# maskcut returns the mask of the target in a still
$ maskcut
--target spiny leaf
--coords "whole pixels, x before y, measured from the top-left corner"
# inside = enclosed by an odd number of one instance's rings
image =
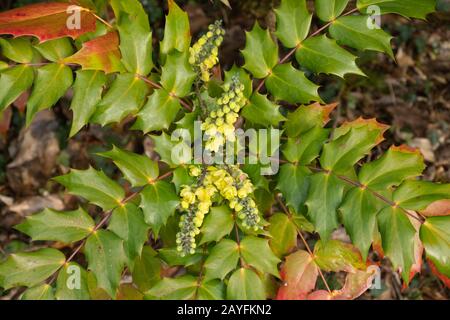
[[[48,284],[43,284],[28,289],[24,292],[20,298],[22,300],[30,300],[34,301],[43,300],[54,300],[55,298],[53,291],[53,288]]]
[[[199,250],[195,253],[191,255],[187,255],[183,257],[178,252],[176,247],[171,248],[163,248],[158,250],[158,256],[168,265],[172,267],[177,266],[182,266],[187,267],[195,265],[199,263],[203,258],[203,253]]]
[[[119,38],[117,32],[110,32],[106,34],[88,41],[84,42],[81,49],[73,55],[68,57],[63,60],[64,63],[81,65],[82,70],[98,70],[106,72],[104,73],[124,72],[125,70],[120,60],[121,58],[121,54],[119,50]]]
[[[68,67],[62,64],[57,64],[54,63],[38,68],[35,82],[30,96],[27,105],[26,123],[29,125],[37,112],[51,107],[58,102],[59,99],[63,96],[73,83],[73,79],[72,70]]]
[[[254,29],[250,32],[246,32],[246,47],[241,51],[245,61],[245,65],[242,67],[252,73],[255,78],[264,78],[270,74],[273,68],[278,63],[278,47],[271,37],[268,30],[264,30],[260,27],[259,23],[255,23]]]
[[[52,40],[36,45],[35,47],[44,58],[50,61],[55,62],[60,62],[65,58],[73,54],[74,50],[71,41],[66,37]]]
[[[215,280],[207,282],[202,281],[197,291],[197,297],[195,297],[199,300],[224,300],[225,298],[225,286],[223,282],[218,280]]]
[[[220,207],[215,207],[211,208],[204,221],[201,231],[202,237],[200,243],[201,244],[213,241],[217,242],[230,233],[234,225],[234,221],[232,213],[228,206],[222,206]]]
[[[268,240],[252,236],[247,236],[241,241],[240,246],[240,251],[245,261],[250,265],[260,271],[268,273],[273,275],[279,277],[277,265],[280,261],[274,254],[269,247]]]
[[[311,24],[312,14],[308,11],[305,0],[283,0],[280,7],[275,10],[277,21],[276,35],[286,48],[293,48],[297,46],[307,37]]]
[[[297,243],[297,229],[295,225],[287,215],[282,213],[275,213],[270,219],[269,231],[272,237],[269,241],[269,244],[273,252],[279,257],[281,257],[289,252],[296,247]]]
[[[342,14],[348,4],[349,0],[315,0],[315,7],[317,15],[322,21],[330,21],[334,20]]]
[[[315,73],[333,74],[343,78],[347,74],[355,74],[364,76],[364,74],[358,67],[355,62],[356,58],[354,55],[337,45],[336,41],[327,37],[326,35],[310,37],[302,43],[296,53],[297,60],[301,66],[305,67]]]
[[[249,104],[245,106],[242,112],[242,116],[252,123],[259,124],[265,126],[277,126],[281,121],[286,120],[279,111],[279,106],[270,101],[267,96],[257,93],[255,93],[252,97]]]
[[[33,68],[26,65],[20,65],[15,67],[5,69],[0,71],[0,113],[4,110],[16,100],[22,93],[30,88],[33,83],[34,77],[34,72]]]
[[[165,65],[162,67],[161,84],[170,94],[175,96],[182,97],[186,96],[190,93],[193,82],[196,76],[191,66],[188,61],[188,54],[186,53],[175,52],[168,55]]]
[[[426,250],[427,258],[433,262],[438,271],[447,277],[450,277],[450,216],[444,216],[440,217],[431,217],[427,219],[420,229],[420,237]]]
[[[245,86],[243,93],[246,98],[249,98],[252,94],[253,89],[252,85],[252,81],[249,74],[243,69],[234,65],[233,66],[230,70],[226,71],[225,72],[225,79],[224,84],[231,83],[233,77],[237,77],[241,83]]]
[[[428,14],[434,12],[436,4],[436,0],[357,0],[357,6],[360,11],[366,13],[367,9],[372,5],[378,6],[381,10],[381,14],[394,13],[407,17],[425,19]]]
[[[277,189],[280,190],[286,200],[286,204],[290,207],[296,212],[300,212],[301,208],[305,201],[308,195],[309,185],[310,184],[309,177],[311,175],[311,171],[307,167],[291,164],[283,164],[280,169],[279,177],[278,178]]]
[[[157,283],[161,278],[161,270],[162,264],[160,260],[156,257],[156,252],[149,246],[144,246],[143,250],[141,255],[135,259],[134,266],[132,273],[133,282],[137,285],[141,292],[147,291]]]
[[[41,240],[52,241],[57,241],[67,243],[72,243],[81,240],[91,233],[95,226],[93,219],[81,208],[74,211],[60,212],[49,209],[45,209],[40,213],[27,217],[26,221],[15,227],[18,230],[30,236],[35,241]]]
[[[177,142],[171,140],[171,137],[167,134],[163,132],[160,136],[158,136],[152,135],[151,137],[155,144],[155,150],[159,155],[161,159],[161,161],[166,163],[167,164],[171,167],[177,167],[179,164],[173,156],[172,152],[175,147],[177,144]]]
[[[360,254],[359,250],[352,245],[336,240],[331,240],[325,243],[320,240],[315,245],[314,252],[315,262],[318,266],[321,269],[328,272],[335,272],[344,271],[352,273],[358,270],[366,270],[366,265]]]
[[[230,272],[236,268],[239,259],[240,253],[238,244],[232,240],[224,239],[214,246],[205,262],[205,279],[209,280],[212,279],[219,279],[223,280]]]
[[[90,300],[90,298],[87,280],[87,274],[86,270],[76,263],[72,262],[64,265],[59,272],[56,284],[56,296],[57,300]]]
[[[318,103],[314,103],[314,104],[306,106],[302,106],[298,107],[295,111],[288,114],[286,122],[284,128],[288,136],[292,138],[296,137],[312,129],[317,126],[322,127],[328,123],[330,119],[329,114],[336,108],[337,104],[332,104],[323,106]]]
[[[196,293],[198,287],[197,282],[197,278],[193,276],[189,275],[185,275],[177,278],[164,278],[160,281],[152,288],[148,291],[147,291],[145,295],[147,299],[175,300],[189,300],[193,299]]]
[[[163,56],[165,56],[174,50],[181,52],[186,52],[189,48],[191,39],[190,30],[189,19],[187,13],[180,9],[174,0],[168,0],[169,9],[169,13],[166,17],[166,21],[164,33],[164,38],[161,42],[160,49]]]
[[[53,2],[51,3],[40,3],[28,5],[0,13],[0,34],[10,34],[16,36],[30,35],[36,37],[42,42],[67,36],[74,39],[85,33],[95,31],[96,27],[96,17],[87,9],[67,3]],[[71,22],[74,23],[75,28],[69,28]],[[75,18],[79,13],[79,19]],[[79,26],[75,25],[79,21]]]
[[[105,210],[110,210],[120,205],[125,195],[123,190],[119,184],[108,177],[101,171],[97,171],[90,167],[88,170],[71,170],[70,174],[54,178],[54,180],[66,187],[70,193],[83,197],[92,203],[99,206]]]
[[[31,44],[29,39],[24,38],[20,38],[6,39],[0,38],[0,46],[2,54],[7,58],[15,62],[23,64],[32,62],[33,57],[34,53],[33,52],[33,48]]]
[[[422,210],[435,201],[445,199],[450,199],[450,184],[439,184],[426,181],[413,181],[406,181],[394,192],[393,199],[398,205],[405,209],[412,210]]]
[[[268,77],[266,82],[266,86],[269,92],[278,100],[282,100],[292,104],[299,103],[308,103],[311,101],[319,101],[321,100],[318,94],[318,86],[305,77],[304,73],[294,68],[289,62],[275,67]]]
[[[266,299],[264,286],[262,281],[258,275],[250,269],[240,268],[233,273],[229,280],[227,291],[227,300],[264,300]]]

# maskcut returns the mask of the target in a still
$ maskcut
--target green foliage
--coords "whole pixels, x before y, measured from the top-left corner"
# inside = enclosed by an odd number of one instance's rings
[[[51,24],[32,35],[49,41],[38,43],[28,37],[0,38],[0,47],[5,61],[0,61],[0,112],[31,88],[27,109],[27,125],[38,111],[54,106],[73,85],[71,138],[87,124],[96,123],[105,126],[136,117],[132,129],[150,133],[159,161],[115,147],[99,155],[112,161],[122,174],[121,185],[96,169],[75,170],[54,179],[71,193],[84,199],[85,208],[100,207],[103,213],[96,223],[82,207],[74,211],[58,212],[48,209],[29,217],[16,228],[36,241],[52,241],[74,245],[74,252],[66,257],[55,248],[12,254],[0,265],[0,286],[7,290],[17,286],[28,287],[21,299],[267,299],[277,290],[277,299],[356,298],[366,290],[374,274],[367,268],[369,252],[380,236],[382,249],[407,285],[420,266],[422,246],[442,280],[449,277],[449,215],[426,217],[420,212],[436,201],[450,198],[450,185],[419,180],[425,166],[421,153],[405,146],[393,147],[373,161],[365,160],[379,146],[388,127],[373,120],[359,119],[332,127],[328,122],[336,104],[323,105],[315,75],[323,73],[344,77],[348,74],[365,75],[356,62],[358,52],[368,50],[383,52],[392,57],[391,36],[381,29],[369,29],[367,22],[369,5],[378,5],[383,13],[395,13],[413,18],[423,18],[435,8],[433,0],[359,0],[354,10],[346,11],[348,0],[315,0],[315,12],[309,12],[305,1],[283,0],[276,11],[276,30],[263,29],[258,23],[246,35],[242,67],[234,66],[222,76],[216,65],[223,34],[219,21],[212,26],[192,45],[188,15],[172,0],[168,1],[169,10],[159,52],[153,49],[153,33],[140,3],[136,0],[126,2],[113,0],[111,4],[115,18],[109,31],[104,25],[88,36],[71,41],[71,32],[55,38]],[[268,162],[242,165],[191,163],[180,155],[180,150],[193,154],[192,142],[180,142],[170,136],[177,128],[193,133],[195,120],[202,121],[201,130],[207,137],[207,151],[219,150],[227,142],[233,142],[237,128],[282,129],[280,169],[276,174],[264,177],[260,171]],[[343,289],[332,291],[314,290],[321,271],[348,273]],[[343,225],[352,243],[333,240],[332,233]],[[310,31],[313,14],[325,23],[319,32]],[[78,290],[68,288],[73,269],[80,276]],[[132,283],[120,284],[124,274],[129,275]],[[280,46],[286,46],[288,54],[280,57]],[[304,232],[316,234],[307,243]],[[11,34],[21,35],[21,30],[11,30]],[[261,161],[263,151],[255,155]]]

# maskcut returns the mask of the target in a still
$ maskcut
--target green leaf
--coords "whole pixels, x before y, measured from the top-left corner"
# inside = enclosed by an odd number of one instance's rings
[[[420,238],[426,250],[427,258],[431,260],[439,271],[446,276],[450,278],[450,259],[449,255],[450,251],[450,216],[440,216],[438,217],[431,217],[427,219],[420,229]]]
[[[139,1],[133,0],[125,2],[117,0],[113,0],[111,4],[115,12],[117,27],[120,37],[120,49],[122,56],[122,62],[128,72],[145,76],[149,74],[153,68],[152,53],[152,34],[150,28],[148,17]]]
[[[379,201],[375,197],[369,190],[361,188],[354,188],[348,191],[339,210],[341,212],[344,226],[352,241],[352,242],[360,251],[364,260],[366,260],[371,245],[373,241],[374,233],[376,226],[376,215],[379,210],[378,205]]]
[[[240,268],[234,272],[230,278],[227,289],[227,300],[266,300],[264,284],[260,278],[256,273],[251,270],[243,268]]]
[[[387,130],[387,126],[381,124],[374,120],[369,120],[359,119],[343,125],[335,131],[335,135],[333,140],[324,146],[320,162],[323,168],[338,173],[345,173],[355,165],[360,160],[369,153],[371,149],[382,141],[383,141],[383,133]]]
[[[155,256],[156,252],[149,246],[145,246],[142,251],[141,256],[136,258],[134,265],[134,268],[132,272],[133,283],[135,283],[138,287],[141,292],[147,291],[157,283],[161,278],[161,271],[162,265],[160,260]]]
[[[73,79],[72,70],[68,67],[62,64],[57,64],[54,63],[38,68],[35,82],[30,96],[27,105],[26,123],[29,125],[37,112],[51,107],[57,103],[59,99],[63,96],[73,83]]]
[[[238,78],[241,83],[245,86],[243,93],[246,98],[250,98],[252,94],[253,88],[252,81],[249,74],[243,69],[234,65],[233,66],[229,71],[225,71],[225,79],[224,84],[231,83],[232,80],[234,76]]]
[[[158,254],[161,259],[171,267],[176,266],[182,266],[187,267],[192,266],[198,264],[202,260],[203,256],[202,252],[199,250],[192,255],[188,255],[182,258],[179,252],[178,252],[176,246],[172,248],[163,248],[158,250]]]
[[[76,79],[74,85],[74,94],[71,105],[70,107],[73,113],[72,125],[70,133],[70,137],[72,137],[85,125],[89,122],[89,120],[94,113],[96,109],[97,104],[101,101],[103,89],[106,83],[107,79],[105,75],[102,71],[88,71],[78,70],[76,73]]]
[[[379,213],[377,218],[379,229],[381,236],[383,249],[385,253],[391,260],[395,269],[401,269],[403,280],[407,283],[409,282],[410,270],[414,262],[414,245],[416,230],[404,212],[400,208],[391,206],[384,209]]]
[[[394,59],[394,55],[391,46],[391,41],[393,37],[380,28],[369,28],[367,23],[368,19],[372,19],[368,16],[345,16],[334,21],[330,27],[329,31],[331,36],[341,45],[345,45],[362,51],[367,50],[372,50],[387,53],[390,57]]]
[[[343,78],[347,74],[355,74],[363,76],[365,75],[358,67],[355,62],[356,58],[354,55],[337,45],[336,41],[327,37],[326,35],[310,37],[302,43],[296,53],[296,58],[300,65],[310,70],[315,73],[333,74]]]
[[[223,206],[219,207],[215,207],[211,208],[204,221],[203,225],[201,229],[202,239],[201,237],[200,245],[205,243],[214,241],[217,242],[221,240],[225,236],[229,234],[232,230],[234,225],[234,221],[232,213],[228,206]]]
[[[132,129],[140,130],[146,133],[153,131],[167,130],[174,121],[181,106],[178,99],[169,95],[169,93],[163,89],[158,89],[150,96],[147,102],[137,115],[137,119]]]
[[[123,240],[122,240],[112,232],[104,230],[98,230],[87,239],[84,250],[88,263],[89,270],[91,270],[95,275],[97,281],[98,287],[105,290],[111,297],[115,297],[120,283],[122,271],[125,265],[126,259],[123,247]]]
[[[280,7],[275,10],[277,22],[277,26],[275,34],[285,47],[289,48],[293,48],[299,45],[307,36],[310,29],[312,14],[308,11],[305,0],[283,0]]]
[[[142,249],[148,237],[149,226],[145,223],[142,211],[133,203],[129,203],[124,206],[117,208],[113,211],[111,219],[108,228],[108,230],[112,231],[124,241],[124,249],[127,259],[127,264],[131,270],[133,270],[135,258],[141,255]]]
[[[439,184],[426,181],[405,181],[399,188],[394,191],[393,200],[402,208],[410,210],[423,210],[430,204],[438,200],[446,199],[450,199],[450,184]]]
[[[171,167],[177,167],[179,163],[174,163],[176,162],[172,154],[173,149],[177,146],[177,142],[171,140],[171,137],[167,134],[163,132],[160,136],[158,136],[152,135],[151,137],[155,144],[155,150],[159,155],[161,159],[161,161],[166,163],[167,164]]]
[[[173,172],[172,182],[175,186],[177,194],[178,193],[179,193],[181,189],[181,186],[186,185],[192,185],[194,182],[194,177],[190,176],[188,167],[182,166],[178,166]]]
[[[428,14],[434,12],[436,4],[436,0],[357,0],[357,7],[361,12],[366,13],[374,13],[372,12],[367,12],[368,7],[372,5],[378,6],[381,10],[381,14],[394,13],[407,17],[425,19]]]
[[[23,252],[10,255],[7,260],[0,265],[0,286],[7,290],[14,287],[24,286],[27,287],[32,287],[44,281],[57,271],[65,262],[65,256],[58,250],[50,248],[46,248],[31,252]]]
[[[179,204],[179,198],[176,193],[173,185],[164,181],[157,181],[156,183],[147,186],[141,193],[141,201],[140,206],[143,210],[146,223],[150,225],[155,236],[157,236],[161,227],[167,223],[168,218],[174,214],[176,209]]]
[[[149,91],[149,88],[144,81],[134,74],[127,73],[117,75],[117,76],[110,88],[101,101],[96,107],[96,111],[93,115],[91,121],[92,122],[100,124],[104,126],[111,123],[119,122],[127,116],[136,114],[142,106]]]
[[[193,71],[192,67],[189,63],[187,53],[174,52],[167,56],[167,60],[164,66],[162,67],[161,84],[170,94],[179,97],[183,97],[188,95],[191,91],[192,84],[196,77],[196,73]]]
[[[253,74],[254,77],[262,79],[268,76],[278,61],[278,47],[271,37],[269,30],[264,30],[260,27],[259,23],[255,23],[255,25],[251,32],[246,32],[246,47],[241,51],[243,56],[244,56],[245,62],[244,68]]]
[[[286,123],[284,127],[285,131],[289,137],[293,138],[298,136],[309,131],[315,127],[322,127],[328,123],[330,119],[329,116],[332,111],[333,111],[337,104],[334,104],[323,106],[318,103],[313,104],[308,106],[302,106],[298,107],[295,111],[288,114]]]
[[[33,49],[29,40],[25,38],[20,37],[18,38],[6,39],[0,38],[0,46],[2,54],[7,58],[15,62],[23,64],[32,62],[33,56]]]
[[[301,165],[308,165],[319,156],[322,147],[328,138],[330,131],[329,129],[325,129],[320,126],[317,126],[295,138],[288,138],[286,143],[283,147],[282,152],[286,159],[291,162],[295,162]]]
[[[257,93],[253,94],[249,104],[245,106],[242,112],[242,116],[247,120],[255,124],[259,124],[265,126],[277,126],[281,121],[286,120],[279,111],[279,106],[275,104],[266,97],[268,96]]]
[[[125,195],[125,194],[122,188],[119,184],[108,177],[101,171],[97,171],[91,167],[87,170],[78,170],[72,169],[70,173],[66,175],[54,178],[54,180],[66,187],[70,193],[84,198],[105,210],[113,209],[120,205]]]
[[[9,64],[7,62],[1,61],[0,62],[0,71],[4,69],[5,69],[9,68]]]
[[[397,186],[407,179],[419,176],[425,168],[424,160],[419,150],[414,149],[404,146],[397,147],[393,145],[385,154],[377,160],[363,165],[358,175],[360,183],[374,190],[387,190],[393,186]]]
[[[57,241],[65,243],[72,243],[82,239],[89,235],[93,230],[95,226],[93,219],[81,208],[74,211],[60,212],[50,209],[44,209],[41,213],[33,215],[27,217],[25,221],[14,228],[31,237],[34,241],[44,240],[47,241]]]
[[[159,172],[158,164],[145,155],[141,155],[128,151],[120,149],[115,146],[109,151],[100,153],[99,155],[113,160],[116,165],[124,175],[126,179],[130,182],[133,187],[144,186],[155,181],[158,178]]]
[[[269,220],[270,224],[268,229],[272,239],[269,240],[269,244],[272,250],[278,257],[282,257],[284,255],[288,253],[297,246],[297,229],[295,225],[291,219],[285,214],[281,213],[276,213]]]
[[[164,38],[161,42],[160,48],[162,56],[165,56],[175,49],[180,52],[186,52],[189,48],[191,39],[190,30],[189,19],[187,13],[180,9],[174,0],[168,0],[169,9],[169,13],[166,17],[166,21],[164,33]]]
[[[266,82],[266,86],[269,92],[278,100],[282,100],[292,104],[301,103],[308,103],[311,101],[320,101],[318,90],[319,87],[305,77],[304,73],[294,68],[289,62],[275,67],[268,77]]]
[[[30,300],[34,301],[43,300],[55,300],[55,297],[53,292],[53,288],[48,284],[42,284],[26,290],[22,295],[20,299],[23,300]]]
[[[90,300],[90,296],[88,286],[87,273],[85,269],[80,266],[77,263],[71,262],[64,265],[59,272],[56,284],[56,296],[57,300]]]
[[[197,295],[197,299],[200,300],[224,300],[225,298],[225,287],[224,283],[218,280],[214,280],[212,281],[206,282],[202,282],[200,286],[198,288]]]
[[[334,20],[342,14],[348,4],[349,0],[315,0],[315,7],[317,16],[323,21],[329,22]]]
[[[332,231],[339,225],[336,211],[341,203],[345,186],[334,174],[320,173],[310,176],[310,190],[305,204],[308,206],[308,215],[314,225],[316,230],[320,234],[322,241],[328,241]]]
[[[25,91],[29,89],[33,83],[34,77],[34,72],[33,68],[26,65],[20,65],[15,67],[5,69],[0,71],[0,112],[7,108],[10,105]]]
[[[35,47],[44,58],[50,61],[54,62],[58,62],[74,53],[74,50],[71,41],[66,36],[65,38],[61,38],[44,42],[37,45]]]
[[[224,239],[214,246],[205,262],[204,266],[205,270],[205,280],[215,279],[219,279],[223,280],[230,272],[236,268],[239,259],[240,253],[238,244],[234,240]]]
[[[269,247],[268,240],[251,236],[247,236],[241,241],[240,245],[240,249],[242,256],[246,262],[251,266],[262,272],[266,272],[280,278],[277,265],[281,260],[277,258]]]
[[[308,195],[309,185],[309,176],[311,175],[311,171],[307,168],[303,166],[297,166],[293,164],[283,164],[280,169],[280,172],[278,178],[277,189],[281,191],[286,201],[286,205],[292,208],[295,212],[300,212],[302,206],[303,206],[306,199]]]
[[[189,275],[185,275],[177,278],[164,278],[159,282],[145,294],[146,298],[150,299],[173,300],[190,300],[194,298],[198,287],[197,278],[193,276]]]
[[[336,240],[331,240],[325,243],[320,240],[315,245],[314,251],[315,263],[323,270],[329,272],[334,272],[345,271],[353,274],[357,270],[365,270],[366,268],[365,260],[363,260],[359,251],[359,250],[352,245]]]

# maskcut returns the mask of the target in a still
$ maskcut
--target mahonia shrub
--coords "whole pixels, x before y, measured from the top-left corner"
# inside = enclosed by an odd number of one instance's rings
[[[450,198],[450,185],[423,181],[424,160],[419,151],[403,145],[391,147],[376,159],[367,155],[382,142],[387,126],[373,119],[358,119],[334,128],[327,123],[336,104],[324,104],[312,79],[317,73],[343,77],[349,74],[365,76],[355,61],[359,52],[369,50],[383,52],[392,57],[391,36],[373,23],[370,10],[422,19],[434,10],[434,0],[358,0],[354,8],[345,0],[315,0],[315,13],[323,25],[316,31],[310,30],[313,13],[308,10],[305,0],[282,0],[276,11],[276,27],[274,33],[256,24],[246,35],[246,44],[242,52],[245,64],[221,73],[218,56],[226,32],[221,21],[214,22],[194,43],[191,38],[188,17],[173,0],[169,0],[163,39],[156,50],[148,18],[138,0],[108,1],[115,18],[107,22],[93,0],[41,3],[0,13],[0,45],[3,59],[0,63],[0,110],[4,110],[28,89],[30,93],[26,108],[26,124],[30,123],[37,112],[52,107],[72,87],[73,93],[70,109],[74,112],[70,138],[89,123],[105,126],[134,117],[133,129],[152,137],[160,161],[116,147],[100,155],[114,162],[128,184],[126,188],[97,169],[75,170],[54,179],[72,194],[84,199],[76,211],[60,212],[48,209],[28,217],[16,229],[36,240],[51,244],[35,251],[12,254],[0,264],[0,288],[26,287],[21,299],[274,299],[355,299],[370,288],[378,272],[369,252],[388,258],[406,286],[421,268],[424,255],[435,274],[449,286],[450,216],[428,209],[438,201]],[[198,141],[173,139],[173,133],[195,132],[196,121],[205,139],[200,148],[212,158],[228,145],[238,145],[237,132],[241,129],[282,130],[280,155],[267,146],[266,153],[280,167],[272,174],[262,175],[267,162],[245,163],[185,160],[173,154],[192,153]],[[327,273],[346,272],[346,282],[340,287],[327,285]],[[100,207],[104,214],[96,221],[85,211],[88,204]],[[337,241],[332,232],[343,227],[352,242]],[[241,145],[245,159],[262,156]]]

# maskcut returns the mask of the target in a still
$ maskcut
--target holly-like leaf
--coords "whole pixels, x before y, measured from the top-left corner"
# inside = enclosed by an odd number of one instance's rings
[[[15,62],[23,64],[29,63],[32,61],[34,53],[33,52],[33,48],[29,39],[25,38],[20,38],[6,39],[0,38],[0,46],[2,54],[7,58]]]
[[[74,50],[71,41],[66,36],[65,38],[61,38],[45,42],[37,45],[35,47],[44,58],[50,61],[55,62],[60,62],[65,58],[73,54]]]
[[[224,300],[225,298],[225,286],[223,282],[218,280],[211,280],[213,281],[205,282],[203,280],[198,288],[196,299],[200,300]]]
[[[336,129],[334,139],[324,146],[320,162],[323,168],[338,173],[346,173],[350,169],[361,159],[370,152],[372,148],[384,140],[383,135],[388,127],[379,123],[375,120],[365,120],[361,118],[357,120],[343,124],[340,128]]]
[[[141,201],[140,206],[144,212],[145,222],[151,226],[153,233],[157,236],[161,227],[167,223],[168,218],[174,214],[176,208],[179,204],[179,199],[172,184],[164,181],[160,181],[147,186],[141,193]]]
[[[317,266],[314,262],[314,260],[308,252],[301,250],[288,256],[280,272],[284,284],[280,288],[277,295],[277,300],[304,300],[307,296],[315,287],[319,270]]]
[[[202,259],[204,255],[199,248],[194,254],[182,257],[176,247],[171,248],[163,248],[158,250],[158,256],[168,265],[172,267],[177,266],[182,266],[187,267],[192,266],[199,263]]]
[[[259,23],[255,23],[255,25],[251,32],[246,32],[246,47],[241,51],[245,61],[245,65],[242,67],[252,73],[255,78],[264,78],[268,76],[278,61],[278,47],[271,37],[269,30],[264,30],[260,27]]]
[[[105,73],[124,72],[125,70],[121,62],[121,54],[119,50],[119,38],[117,32],[111,32],[93,39],[89,41],[84,42],[81,49],[73,55],[68,57],[63,60],[64,63],[77,64],[81,65],[82,70],[95,70],[104,71]]]
[[[297,230],[296,226],[290,218],[286,214],[280,213],[275,213],[270,219],[269,232],[272,238],[269,240],[269,244],[273,252],[279,257],[281,257],[289,252],[296,247],[297,243]]]
[[[126,179],[130,182],[133,187],[144,186],[152,183],[158,178],[159,172],[158,164],[145,155],[141,155],[125,150],[120,149],[114,145],[110,151],[100,153],[101,156],[111,159],[124,175]]]
[[[368,16],[358,15],[360,16],[347,16],[339,18],[332,23],[329,30],[330,34],[341,45],[345,45],[360,50],[372,50],[387,53],[390,57],[394,59],[394,56],[391,45],[392,36],[391,36],[380,28],[369,28],[367,21],[372,18]]]
[[[65,243],[72,243],[80,240],[86,237],[93,231],[95,224],[92,218],[81,208],[74,211],[60,212],[49,209],[44,209],[41,213],[29,216],[24,222],[15,227],[18,230],[30,236],[35,241],[41,240],[52,241],[57,241]]]
[[[354,188],[346,193],[344,200],[339,209],[342,215],[343,223],[347,232],[351,238],[352,242],[360,251],[364,260],[366,260],[370,247],[373,241],[374,233],[376,226],[376,215],[379,210],[379,202],[369,190],[361,188]]]
[[[317,16],[323,21],[329,22],[334,20],[342,14],[348,4],[349,0],[315,0],[315,7]]]
[[[224,239],[214,246],[205,262],[204,266],[205,270],[205,280],[215,279],[219,279],[223,280],[230,272],[236,268],[239,259],[240,253],[238,244],[232,240]]]
[[[132,129],[140,130],[146,133],[153,131],[157,131],[165,129],[167,130],[174,121],[181,106],[179,100],[175,97],[171,96],[168,92],[163,89],[158,89],[150,96],[147,102],[137,115],[137,119]]]
[[[54,178],[54,180],[66,187],[70,193],[84,198],[94,204],[99,206],[104,210],[110,210],[120,205],[125,195],[123,190],[119,184],[108,177],[101,171],[97,171],[90,167],[88,170],[73,170],[68,174]]]
[[[344,271],[353,273],[357,270],[366,270],[366,265],[360,254],[359,250],[352,245],[336,240],[331,240],[325,243],[320,240],[315,245],[314,252],[315,262],[320,269],[329,272],[335,272]]]
[[[240,246],[240,251],[246,263],[260,271],[268,273],[273,275],[279,277],[277,265],[280,261],[274,254],[270,248],[268,240],[252,236],[247,236],[241,241]]]
[[[65,256],[58,250],[50,248],[46,248],[31,252],[23,252],[10,255],[7,260],[0,265],[0,286],[7,290],[11,288],[23,286],[28,287],[32,287],[44,281],[57,271],[65,262]]]
[[[168,0],[169,13],[166,17],[166,21],[164,33],[164,37],[162,41],[160,46],[161,54],[165,56],[174,50],[181,52],[186,52],[189,48],[191,39],[189,19],[187,13],[180,9],[180,7],[176,4],[175,0]]]
[[[278,178],[277,189],[280,190],[284,197],[287,205],[292,208],[296,212],[300,212],[302,206],[303,206],[308,194],[310,181],[309,180],[309,176],[311,175],[311,171],[307,167],[291,164],[283,164],[280,169],[279,177]]]
[[[310,190],[305,204],[308,206],[308,215],[314,225],[316,230],[320,234],[322,241],[328,241],[332,231],[339,225],[336,211],[341,203],[342,201],[345,186],[334,174],[320,173],[310,176]]]
[[[378,214],[377,220],[382,239],[383,250],[392,262],[395,269],[401,269],[401,272],[404,282],[409,283],[410,271],[414,261],[414,245],[416,230],[404,212],[404,211],[397,207],[387,207]]]
[[[162,265],[160,260],[156,256],[156,252],[149,246],[145,246],[142,250],[141,256],[136,258],[132,274],[133,282],[137,285],[141,292],[146,292],[158,282],[161,278],[161,269]]]
[[[237,77],[241,83],[245,86],[243,93],[246,98],[250,98],[251,95],[253,90],[252,81],[249,74],[243,69],[236,66],[236,65],[232,65],[234,66],[230,69],[231,70],[225,71],[225,79],[224,84],[231,83],[233,77]]]
[[[401,207],[410,210],[422,210],[435,201],[445,199],[450,199],[450,184],[439,184],[426,181],[417,181],[409,180],[400,185],[400,187],[394,191],[393,200]]]
[[[275,10],[277,20],[276,37],[288,48],[293,48],[298,46],[307,36],[310,29],[312,14],[308,11],[305,0],[283,0],[279,8]]]
[[[233,273],[229,280],[227,291],[227,300],[265,300],[266,298],[264,285],[260,277],[253,271],[249,269],[241,268]]]
[[[73,79],[72,70],[68,67],[62,64],[56,64],[54,63],[38,68],[36,78],[31,95],[28,100],[27,106],[26,123],[29,125],[37,112],[51,107],[58,102],[59,99],[63,96],[73,83]]]
[[[112,232],[104,230],[98,230],[87,239],[84,250],[88,263],[89,270],[91,270],[95,275],[98,287],[105,290],[111,297],[115,297],[120,283],[122,271],[125,265],[126,259],[123,247],[123,240],[122,240]]]
[[[427,258],[432,261],[439,272],[449,278],[450,276],[450,216],[443,216],[441,217],[431,217],[427,219],[420,229],[420,238],[426,250]]]
[[[371,5],[375,5],[379,7],[381,11],[381,14],[394,13],[407,17],[425,19],[428,14],[434,12],[436,4],[436,0],[357,0],[357,6],[360,11],[364,13],[371,13],[367,12]]]
[[[185,275],[177,278],[164,278],[148,291],[147,291],[145,295],[147,299],[175,300],[190,300],[195,297],[198,286],[198,281],[196,277],[189,275]]]
[[[127,260],[127,264],[132,271],[134,267],[134,260],[141,255],[142,249],[148,237],[149,226],[145,223],[142,211],[135,204],[129,203],[124,206],[116,208],[113,212],[108,228],[108,230],[112,231],[124,241],[124,249]]]
[[[165,65],[162,67],[161,84],[165,90],[173,96],[182,97],[187,96],[191,91],[192,84],[195,79],[196,75],[188,61],[188,54],[186,53],[175,52],[168,55]]]
[[[266,86],[269,92],[278,100],[282,100],[292,104],[299,103],[308,103],[311,101],[320,101],[318,90],[319,87],[305,77],[304,73],[294,68],[289,62],[285,64],[282,64],[275,67],[268,77],[266,82]]]
[[[145,82],[134,74],[126,73],[117,76],[110,88],[101,101],[96,107],[96,111],[92,117],[91,121],[100,124],[104,126],[111,123],[119,122],[127,116],[136,114],[142,106],[149,91],[149,88]]]
[[[354,55],[337,45],[336,41],[327,37],[326,35],[310,37],[302,43],[296,53],[296,58],[300,65],[310,70],[315,73],[333,74],[343,78],[347,74],[355,74],[364,76],[364,74],[358,67],[355,62],[356,58]]]
[[[56,284],[56,300],[90,300],[87,278],[87,274],[86,270],[76,263],[72,262],[64,265],[59,272]]]
[[[20,65],[15,67],[5,69],[0,71],[0,113],[4,110],[15,101],[24,92],[30,88],[33,83],[34,77],[34,72],[33,68],[26,65]]]
[[[255,124],[259,124],[265,126],[277,126],[281,121],[286,120],[279,111],[279,106],[274,103],[267,98],[267,96],[257,93],[255,93],[252,97],[249,104],[245,106],[242,112],[242,116],[249,121]]]
[[[232,213],[228,206],[222,206],[220,207],[214,207],[210,209],[210,211],[206,217],[201,230],[202,237],[199,245],[209,242],[214,241],[219,242],[224,236],[229,235],[232,230],[234,225],[234,221]]]
[[[412,178],[421,175],[421,174],[425,168],[425,165],[423,157],[418,149],[413,149],[403,145],[398,147],[393,146],[381,157],[378,160],[364,164],[361,169],[358,176],[361,183],[373,190],[387,190],[393,186],[397,186],[406,179]]]
[[[161,159],[161,161],[166,163],[167,164],[171,167],[176,167],[180,164],[177,161],[176,157],[174,157],[173,151],[177,144],[177,142],[171,140],[171,137],[167,134],[163,132],[160,136],[151,136],[151,137],[155,144],[155,150],[159,155]]]
[[[85,33],[95,31],[96,27],[96,18],[89,9],[68,3],[55,2],[49,3],[40,3],[24,6],[11,10],[0,13],[0,34],[10,34],[16,36],[30,35],[36,37],[42,42],[67,36],[74,39]]]
[[[53,288],[48,284],[43,284],[28,289],[24,292],[20,298],[22,300],[29,300],[33,301],[46,300],[55,300],[55,297],[53,292]]]

